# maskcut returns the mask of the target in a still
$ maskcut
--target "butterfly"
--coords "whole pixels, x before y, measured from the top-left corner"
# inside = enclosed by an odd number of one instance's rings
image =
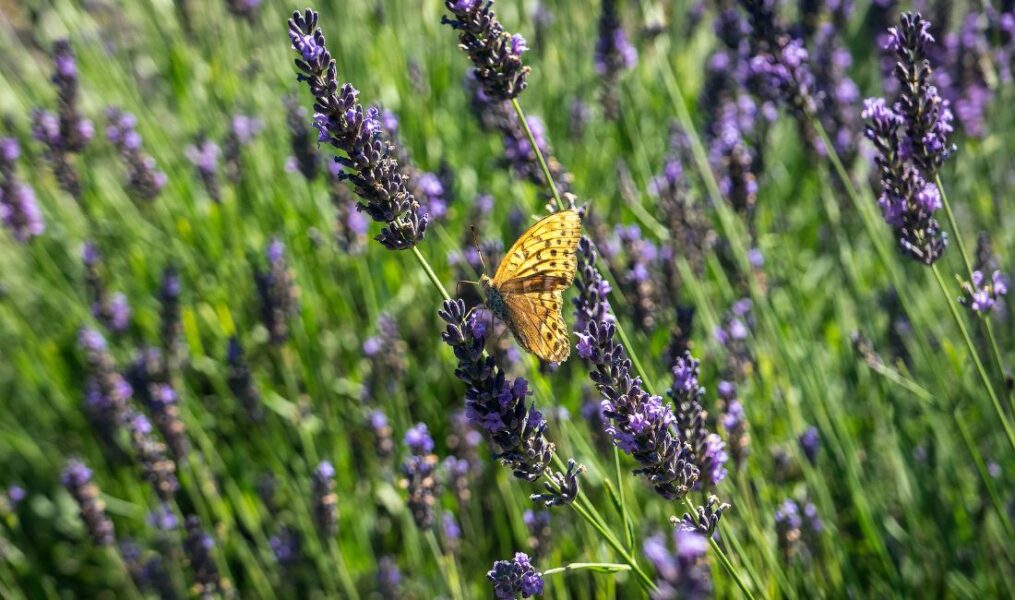
[[[571,286],[577,269],[576,251],[581,233],[581,218],[577,210],[569,209],[551,214],[534,224],[518,238],[505,255],[493,278],[482,275],[479,280],[487,306],[493,314],[506,323],[522,347],[544,361],[557,363],[565,361],[571,352],[568,330],[562,315],[562,292]]]

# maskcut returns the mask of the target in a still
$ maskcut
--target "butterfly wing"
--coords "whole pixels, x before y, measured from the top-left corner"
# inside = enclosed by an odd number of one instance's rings
[[[572,282],[577,268],[576,251],[581,233],[581,218],[576,210],[565,210],[551,214],[531,226],[512,246],[505,255],[493,279],[493,283],[503,294],[526,293],[568,289]]]
[[[503,298],[507,319],[507,324],[523,348],[546,362],[563,362],[568,358],[570,351],[570,343],[567,327],[562,316],[562,291],[555,291],[505,294]]]

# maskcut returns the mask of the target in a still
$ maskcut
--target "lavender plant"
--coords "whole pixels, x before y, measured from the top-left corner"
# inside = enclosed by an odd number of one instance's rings
[[[425,424],[419,423],[408,430],[403,441],[410,453],[402,463],[402,486],[408,490],[408,506],[414,521],[419,529],[424,530],[428,529],[434,524],[435,516],[434,512],[438,488],[437,467],[439,458],[433,453],[434,443]]]
[[[598,26],[599,32],[595,48],[594,61],[596,73],[600,76],[600,98],[605,118],[611,121],[617,120],[620,115],[619,80],[621,73],[634,67],[637,63],[638,56],[636,48],[629,42],[617,12],[616,0],[602,0]]]
[[[169,181],[165,173],[157,169],[155,159],[143,150],[141,136],[136,130],[137,122],[135,116],[116,107],[110,107],[106,111],[107,122],[106,137],[116,148],[128,169],[127,186],[134,199],[144,202],[154,200]]]
[[[16,139],[12,137],[0,138],[0,218],[16,241],[24,242],[42,234],[45,229],[45,222],[32,187],[19,179],[16,173],[16,163],[20,155],[20,147]]]

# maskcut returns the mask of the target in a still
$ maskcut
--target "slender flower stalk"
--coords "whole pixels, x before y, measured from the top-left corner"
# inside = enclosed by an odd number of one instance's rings
[[[100,546],[111,546],[115,540],[115,533],[114,526],[105,511],[105,503],[99,498],[100,492],[98,487],[92,480],[92,471],[79,460],[73,459],[67,463],[62,475],[62,482],[77,503],[80,511],[80,516],[93,543]]]
[[[110,107],[105,111],[108,122],[106,130],[107,139],[115,146],[128,170],[126,184],[131,195],[136,200],[145,202],[153,200],[157,197],[168,181],[165,173],[157,169],[155,159],[143,150],[141,136],[136,130],[137,121],[134,115],[115,107]]]
[[[315,100],[314,123],[320,134],[318,139],[331,145],[344,154],[335,159],[345,169],[339,177],[351,182],[360,198],[358,209],[370,215],[374,220],[385,224],[376,239],[388,249],[398,250],[412,248],[422,241],[429,218],[406,187],[407,179],[395,158],[393,145],[382,137],[378,110],[374,108],[364,109],[358,100],[358,92],[348,82],[339,86],[335,63],[325,45],[325,37],[317,26],[318,14],[308,8],[304,13],[294,12],[289,22],[289,34],[293,47],[301,56],[294,61],[299,71],[298,80],[306,82]]]
[[[34,189],[19,179],[16,173],[16,162],[20,154],[20,148],[16,138],[0,138],[0,218],[16,241],[24,242],[42,234],[45,229],[45,223],[35,195]]]

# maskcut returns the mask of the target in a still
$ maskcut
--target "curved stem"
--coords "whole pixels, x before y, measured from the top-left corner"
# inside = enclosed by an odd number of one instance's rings
[[[516,98],[512,98],[511,102],[512,106],[525,133],[532,149],[537,159],[553,198],[556,210],[562,209],[564,205],[557,189],[556,184],[551,174],[547,163],[541,151],[536,143],[534,136],[529,126],[525,115],[520,104]]]
[[[1008,421],[1007,417],[970,337],[964,322],[958,311],[954,300],[948,291],[937,265],[933,264],[931,269],[942,293],[945,297],[952,316],[962,335],[963,339],[972,358],[978,374],[990,398],[991,402],[1005,432],[1013,451],[1015,451],[1015,433]]]
[[[418,262],[431,282],[441,295],[445,301],[451,301],[451,297],[432,268],[429,263],[416,246],[412,246],[412,251]]]

